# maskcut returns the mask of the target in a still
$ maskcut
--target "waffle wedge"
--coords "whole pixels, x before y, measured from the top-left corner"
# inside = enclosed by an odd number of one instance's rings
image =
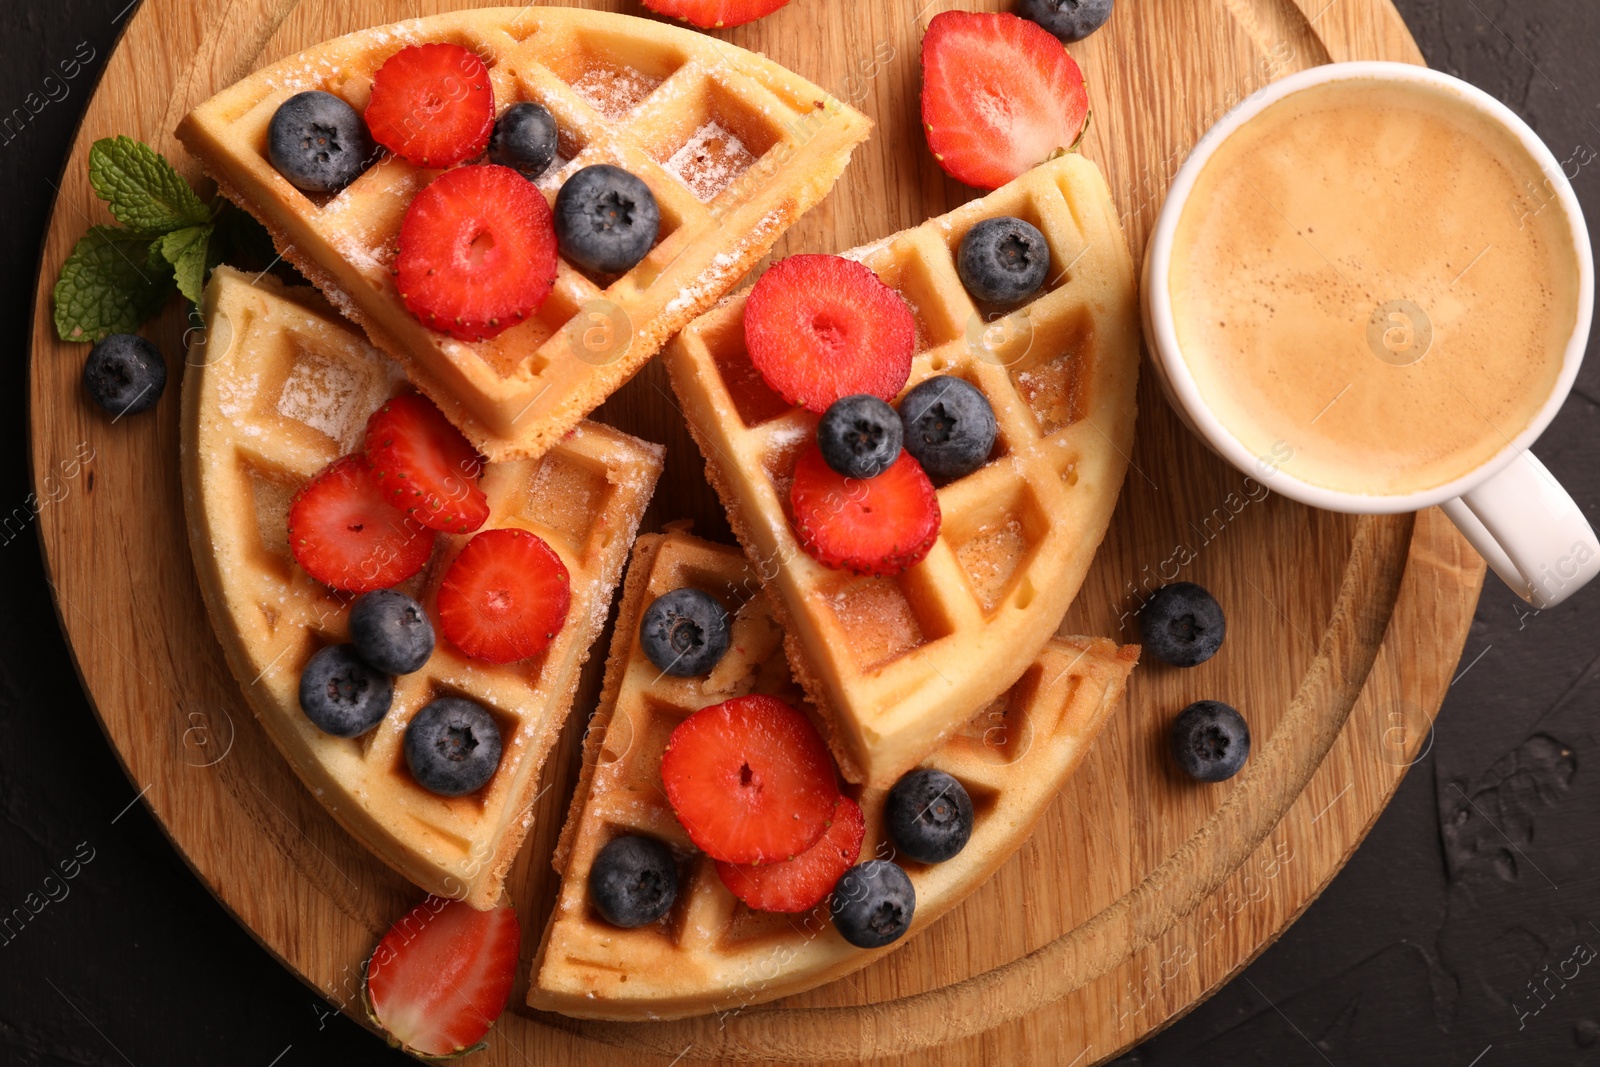
[[[193,557],[208,610],[230,666],[255,714],[306,785],[350,832],[398,871],[430,892],[492,907],[526,831],[542,765],[570,709],[581,667],[605,619],[630,544],[661,470],[661,449],[597,424],[585,422],[541,459],[490,463],[481,480],[492,509],[485,529],[519,525],[540,534],[560,555],[572,577],[572,605],[565,626],[543,655],[502,667],[469,660],[442,639],[423,671],[396,679],[394,704],[382,724],[356,740],[329,736],[312,725],[298,705],[298,683],[304,664],[320,647],[348,639],[347,608],[352,598],[317,583],[295,564],[286,540],[286,511],[293,494],[324,464],[360,446],[367,416],[405,384],[397,369],[307,289],[285,289],[266,276],[255,282],[224,266],[215,271],[205,293],[203,335],[191,351],[183,382],[182,479]],[[400,751],[405,727],[420,706],[444,694],[466,696],[487,707],[501,728],[505,755],[492,781],[477,793],[454,799],[429,794],[411,779]],[[433,613],[434,586],[467,538],[440,535],[434,559],[403,588]]]
[[[818,711],[845,776],[877,785],[890,783],[1018,679],[1061,622],[1104,535],[1121,486],[1132,445],[1139,343],[1133,268],[1106,184],[1093,162],[1070,154],[1045,164],[978,201],[853,253],[907,300],[915,314],[919,339],[908,388],[935,374],[958,375],[980,388],[995,410],[1000,434],[995,457],[983,468],[938,490],[943,528],[928,558],[899,577],[865,579],[821,566],[799,547],[788,517],[789,488],[795,457],[814,433],[817,418],[771,392],[748,359],[742,322],[747,291],[736,294],[683,330],[666,349],[666,366],[734,530],[775,600],[796,674]],[[1039,296],[992,321],[969,298],[957,276],[952,255],[975,222],[997,216],[1018,216],[1040,227],[1051,249],[1052,275]]]
[[[401,360],[411,379],[492,459],[538,456],[638,370],[676,330],[709,306],[765,255],[788,227],[827,193],[872,125],[865,117],[774,62],[714,38],[659,22],[602,12],[529,6],[455,12],[361,31],[321,44],[245,78],[192,111],[178,127],[178,137],[217,181],[221,192],[265,222],[281,252],[380,347]],[[402,46],[428,42],[455,42],[477,53],[490,69],[497,109],[528,99],[546,105],[560,126],[560,154],[540,184],[551,200],[564,179],[590,163],[615,163],[644,180],[659,201],[662,219],[659,242],[644,260],[618,279],[589,277],[563,259],[553,291],[538,314],[489,341],[463,342],[430,330],[405,310],[391,274],[396,236],[411,198],[438,173],[389,157],[334,197],[309,197],[276,173],[266,156],[267,125],[279,104],[301,90],[322,89],[364,109],[375,70]]]
[[[751,911],[724,887],[708,857],[694,850],[665,798],[658,765],[668,737],[677,722],[702,707],[750,692],[769,693],[801,704],[804,696],[791,678],[778,627],[754,570],[737,551],[676,532],[640,537],[628,574],[600,702],[586,737],[583,773],[553,860],[563,883],[534,964],[529,1005],[578,1017],[614,1019],[670,1018],[733,1010],[811,988],[862,967],[895,946],[869,951],[853,947],[833,930],[824,904],[807,916]],[[977,712],[925,763],[958,777],[975,802],[973,838],[954,859],[932,866],[902,860],[918,894],[912,936],[966,897],[1016,851],[1083,756],[1120,698],[1139,651],[1102,639],[1052,639],[1011,689]],[[654,925],[624,930],[606,924],[588,900],[588,873],[595,854],[613,837],[634,832],[662,839],[681,857],[678,900],[672,912]],[[735,613],[729,652],[706,678],[665,677],[645,656],[636,640],[640,614],[654,597],[689,585],[711,593]],[[892,858],[882,819],[885,789],[849,787],[865,813],[867,828],[862,858]]]

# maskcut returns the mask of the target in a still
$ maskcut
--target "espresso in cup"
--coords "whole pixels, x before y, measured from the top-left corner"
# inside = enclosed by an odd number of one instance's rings
[[[1208,409],[1253,454],[1309,484],[1340,492],[1399,496],[1443,486],[1480,468],[1533,423],[1556,388],[1579,312],[1579,268],[1572,227],[1538,163],[1512,133],[1446,87],[1356,78],[1314,84],[1278,100],[1228,136],[1206,163],[1176,225],[1168,283],[1178,348]]]

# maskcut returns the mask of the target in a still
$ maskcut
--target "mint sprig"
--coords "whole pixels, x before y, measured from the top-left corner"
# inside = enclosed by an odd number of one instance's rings
[[[159,311],[174,286],[191,301],[200,302],[217,205],[204,203],[164,157],[145,144],[125,136],[99,140],[90,148],[90,183],[122,226],[93,226],[77,244],[64,265],[54,291],[54,321],[59,336],[66,341],[94,342],[116,332],[133,332]]]

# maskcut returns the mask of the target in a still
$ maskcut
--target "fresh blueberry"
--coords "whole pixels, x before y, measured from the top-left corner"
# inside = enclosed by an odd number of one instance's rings
[[[1171,739],[1173,753],[1181,769],[1196,779],[1207,782],[1218,782],[1232,777],[1244,766],[1250,751],[1249,725],[1235,708],[1221,702],[1205,700],[1189,705],[1173,723]]]
[[[1013,217],[984,219],[970,229],[959,246],[956,262],[959,276],[968,293],[980,303],[1007,306],[1021,303],[1037,291],[1044,283],[1049,273],[1051,256],[1043,234],[1029,222]]]
[[[554,117],[543,105],[532,102],[522,102],[507,108],[495,123],[488,150],[489,162],[515,168],[531,180],[543,174],[555,158],[558,142],[557,126]]]
[[[900,402],[900,415],[904,430],[904,448],[916,459],[935,483],[942,484],[955,480],[983,466],[987,461],[997,436],[997,422],[992,408],[983,393],[964,379],[948,376],[938,376],[924,381],[910,391]]]
[[[424,706],[407,725],[404,742],[405,757],[413,777],[426,790],[444,796],[461,796],[478,790],[492,778],[500,762],[502,747],[500,731],[492,717],[482,706],[463,698],[441,697]]]
[[[1100,28],[1110,18],[1114,0],[1018,0],[1015,14],[1038,24],[1064,42],[1074,42],[1084,39]]]
[[[817,428],[817,441],[824,460],[835,471],[847,477],[865,479],[880,475],[896,461],[902,449],[903,427],[898,414],[889,404],[870,394],[857,394],[844,397],[834,402],[823,415]]]
[[[1221,607],[1208,591],[1195,583],[1181,582],[1161,587],[1149,597],[1138,614],[1143,646],[1159,659],[1174,666],[1193,667],[1211,658],[1219,650],[1225,635],[1225,620]]]
[[[950,859],[962,850],[970,838],[974,823],[973,807],[968,793],[958,780],[944,772],[932,769],[917,769],[901,777],[891,790],[886,801],[884,817],[891,840],[898,849],[912,859],[925,863],[935,863]]]
[[[159,352],[151,342],[134,334],[111,334],[93,346],[83,370],[83,383],[91,399],[108,413],[117,416],[142,412],[154,406],[163,392],[167,378],[166,366]]]
[[[418,602],[405,594],[389,588],[367,593],[357,600],[349,615],[350,633],[357,652],[366,662],[379,669],[394,674],[407,674],[419,670],[431,656],[435,641],[433,626]]]
[[[597,909],[605,920],[615,926],[626,928],[638,927],[658,920],[670,910],[677,896],[677,869],[669,849],[657,839],[638,835],[627,835],[612,839],[596,856],[588,876],[589,893]]]
[[[582,268],[603,275],[624,273],[643,259],[655,242],[660,222],[660,211],[652,191],[642,180],[617,166],[600,164],[580,169],[561,186],[554,206],[555,226],[561,254]]]
[[[860,948],[876,948],[892,943],[905,934],[911,925],[915,910],[915,889],[906,873],[894,863],[883,860],[871,860],[852,867],[841,876],[833,890],[830,907],[834,926],[845,940]]]
[[[329,193],[338,191],[358,177],[375,159],[377,150],[361,115],[345,101],[327,92],[303,91],[291,97],[278,107],[268,126],[268,156],[275,169],[293,185],[305,192]]]
[[[726,651],[731,637],[727,611],[717,599],[698,589],[686,587],[671,591],[655,599],[645,610],[640,625],[640,640],[647,657],[664,673],[679,677],[692,677],[709,673]]]
[[[378,724],[390,709],[394,689],[392,677],[362,661],[352,644],[326,646],[311,657],[302,673],[299,686],[299,702],[308,719],[321,730],[334,736],[350,738],[360,736]]]

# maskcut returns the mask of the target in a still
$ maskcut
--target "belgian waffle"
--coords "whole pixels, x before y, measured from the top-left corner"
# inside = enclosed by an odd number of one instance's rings
[[[528,6],[456,12],[365,30],[320,44],[244,79],[198,107],[180,123],[178,137],[216,179],[222,193],[263,220],[282,253],[381,348],[403,361],[409,376],[491,459],[537,457],[639,369],[667,338],[736,283],[799,217],[827,193],[872,124],[863,115],[762,56],[682,28],[619,14]],[[414,195],[439,173],[388,157],[334,197],[307,196],[278,174],[266,157],[268,123],[279,104],[299,90],[325,89],[362,111],[370,96],[372,73],[406,44],[455,42],[477,53],[489,66],[497,107],[531,99],[548,107],[560,126],[560,155],[540,184],[551,199],[565,178],[587,164],[614,163],[641,178],[654,192],[663,216],[658,243],[642,262],[617,279],[590,277],[563,260],[552,293],[538,314],[489,341],[464,343],[424,327],[403,307],[391,273],[398,228]]]
[[[798,451],[813,437],[817,416],[791,406],[767,388],[746,351],[742,316],[748,291],[732,296],[684,329],[666,350],[666,366],[735,532],[774,598],[795,672],[817,709],[842,771],[853,780],[886,785],[919,761],[979,708],[1014,684],[1062,620],[1106,531],[1126,469],[1133,436],[1139,340],[1133,267],[1106,184],[1093,163],[1070,153],[957,210],[852,253],[906,299],[915,313],[919,341],[908,388],[937,373],[962,376],[987,395],[999,423],[997,453],[985,467],[939,490],[942,530],[928,558],[897,578],[864,579],[820,566],[798,545],[789,519],[789,488]],[[1022,217],[1042,230],[1051,251],[1053,276],[1029,303],[999,318],[974,305],[958,279],[953,257],[963,236],[979,220],[998,216]]]
[[[658,765],[675,724],[699,708],[750,692],[770,693],[800,704],[804,695],[791,678],[777,624],[755,572],[738,551],[674,532],[641,537],[634,551],[607,666],[604,691],[586,736],[583,773],[553,860],[563,883],[533,967],[529,1005],[578,1017],[616,1019],[668,1018],[732,1010],[812,988],[863,966],[894,947],[866,951],[849,945],[829,924],[825,903],[807,916],[751,911],[723,886],[710,859],[693,848],[665,798]],[[1140,650],[1103,639],[1051,639],[1015,685],[975,714],[925,762],[960,779],[975,803],[974,835],[956,858],[930,867],[900,858],[917,891],[914,937],[988,878],[1025,840],[1045,808],[1078,764],[1118,701]],[[664,840],[679,859],[679,897],[669,915],[649,926],[621,930],[603,921],[588,900],[588,871],[597,852],[615,836],[635,832]],[[681,679],[662,674],[638,648],[639,614],[657,595],[690,585],[718,597],[734,616],[730,650],[706,678]],[[866,816],[863,858],[894,858],[883,829],[884,789],[849,787]]]
[[[368,415],[405,385],[397,369],[329,310],[311,289],[293,290],[219,266],[205,290],[203,338],[192,348],[183,383],[182,475],[191,546],[207,607],[232,669],[253,711],[303,781],[349,831],[388,863],[427,891],[493,907],[527,827],[542,765],[570,708],[581,667],[603,624],[632,539],[661,470],[662,450],[595,423],[583,423],[541,459],[489,463],[481,480],[492,509],[485,528],[516,526],[535,531],[558,552],[572,577],[572,605],[565,625],[545,654],[500,667],[469,660],[442,638],[423,671],[397,679],[393,706],[381,725],[356,740],[329,736],[313,726],[298,706],[298,679],[307,660],[326,644],[347,640],[348,597],[316,582],[295,564],[286,540],[286,511],[293,494],[323,465],[359,446]],[[468,696],[492,712],[504,739],[504,759],[491,782],[475,794],[451,799],[428,793],[409,777],[400,747],[411,715],[436,695]],[[440,535],[434,558],[403,588],[434,614],[435,585],[467,538]]]

